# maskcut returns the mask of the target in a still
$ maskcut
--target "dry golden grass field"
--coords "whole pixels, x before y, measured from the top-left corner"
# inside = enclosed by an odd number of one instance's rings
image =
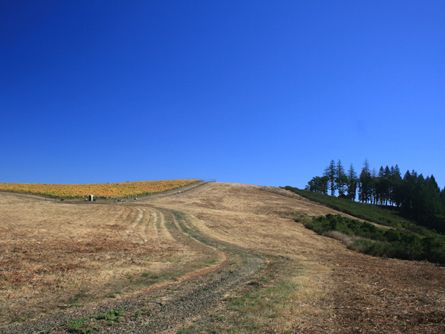
[[[338,241],[318,235],[293,220],[335,212],[281,189],[237,184],[209,183],[183,192],[166,196],[155,196],[134,202],[95,204],[64,203],[22,195],[0,193],[0,333],[290,333],[445,333],[445,268],[422,262],[376,258],[351,251]]]

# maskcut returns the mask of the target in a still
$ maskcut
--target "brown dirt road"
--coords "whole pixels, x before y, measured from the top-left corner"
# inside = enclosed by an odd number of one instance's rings
[[[0,317],[3,321],[0,333],[63,332],[69,330],[66,321],[111,308],[125,308],[125,316],[110,327],[96,327],[97,332],[166,333],[263,333],[445,333],[445,268],[426,263],[376,258],[349,251],[340,242],[316,234],[293,221],[294,212],[315,216],[332,212],[332,210],[280,189],[236,184],[211,183],[183,193],[124,204],[84,205],[50,203],[0,194]],[[60,301],[69,296],[76,296],[81,291],[79,305],[60,310]],[[23,307],[33,311],[25,317],[13,318]],[[158,273],[156,281],[139,279],[153,273]],[[57,271],[61,264],[67,265],[63,272]],[[118,295],[114,298],[108,297],[111,292]]]

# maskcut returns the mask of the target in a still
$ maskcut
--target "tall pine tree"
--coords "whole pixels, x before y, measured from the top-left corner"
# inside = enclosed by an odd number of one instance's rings
[[[340,160],[338,160],[336,167],[336,174],[335,176],[336,188],[338,192],[338,196],[341,197],[345,197],[345,193],[347,190],[347,177],[345,173],[344,169]]]
[[[328,179],[328,186],[330,191],[330,195],[333,196],[335,195],[336,183],[335,184],[336,174],[336,168],[335,161],[333,160],[331,160],[329,165],[325,170],[325,172],[324,177],[325,175]]]
[[[352,164],[351,163],[347,176],[347,198],[353,201],[355,200],[357,191],[357,182],[358,182],[356,173],[354,169]]]
[[[366,203],[370,201],[372,192],[372,188],[371,181],[372,183],[371,174],[368,161],[366,160],[360,174],[359,179],[359,198],[361,202]]]

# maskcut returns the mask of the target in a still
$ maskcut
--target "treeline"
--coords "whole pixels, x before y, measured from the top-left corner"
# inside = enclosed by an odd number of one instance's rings
[[[407,171],[402,178],[398,165],[381,167],[378,171],[370,169],[369,162],[365,162],[359,174],[357,174],[352,164],[346,172],[340,160],[336,163],[332,160],[321,176],[316,176],[309,181],[306,190],[347,199],[360,202],[397,208],[401,214],[414,220],[424,226],[445,232],[445,188],[441,191],[433,175],[425,177],[415,171]]]

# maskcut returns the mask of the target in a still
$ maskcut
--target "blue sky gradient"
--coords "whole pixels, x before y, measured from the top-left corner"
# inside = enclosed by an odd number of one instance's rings
[[[0,1],[0,181],[60,183],[80,183],[192,177],[259,184],[304,186],[311,177],[322,172],[330,159],[341,159],[345,165],[353,163],[358,170],[367,157],[373,167],[398,163],[403,172],[408,168],[435,175],[441,187],[445,186],[445,1],[52,1],[6,1]]]

